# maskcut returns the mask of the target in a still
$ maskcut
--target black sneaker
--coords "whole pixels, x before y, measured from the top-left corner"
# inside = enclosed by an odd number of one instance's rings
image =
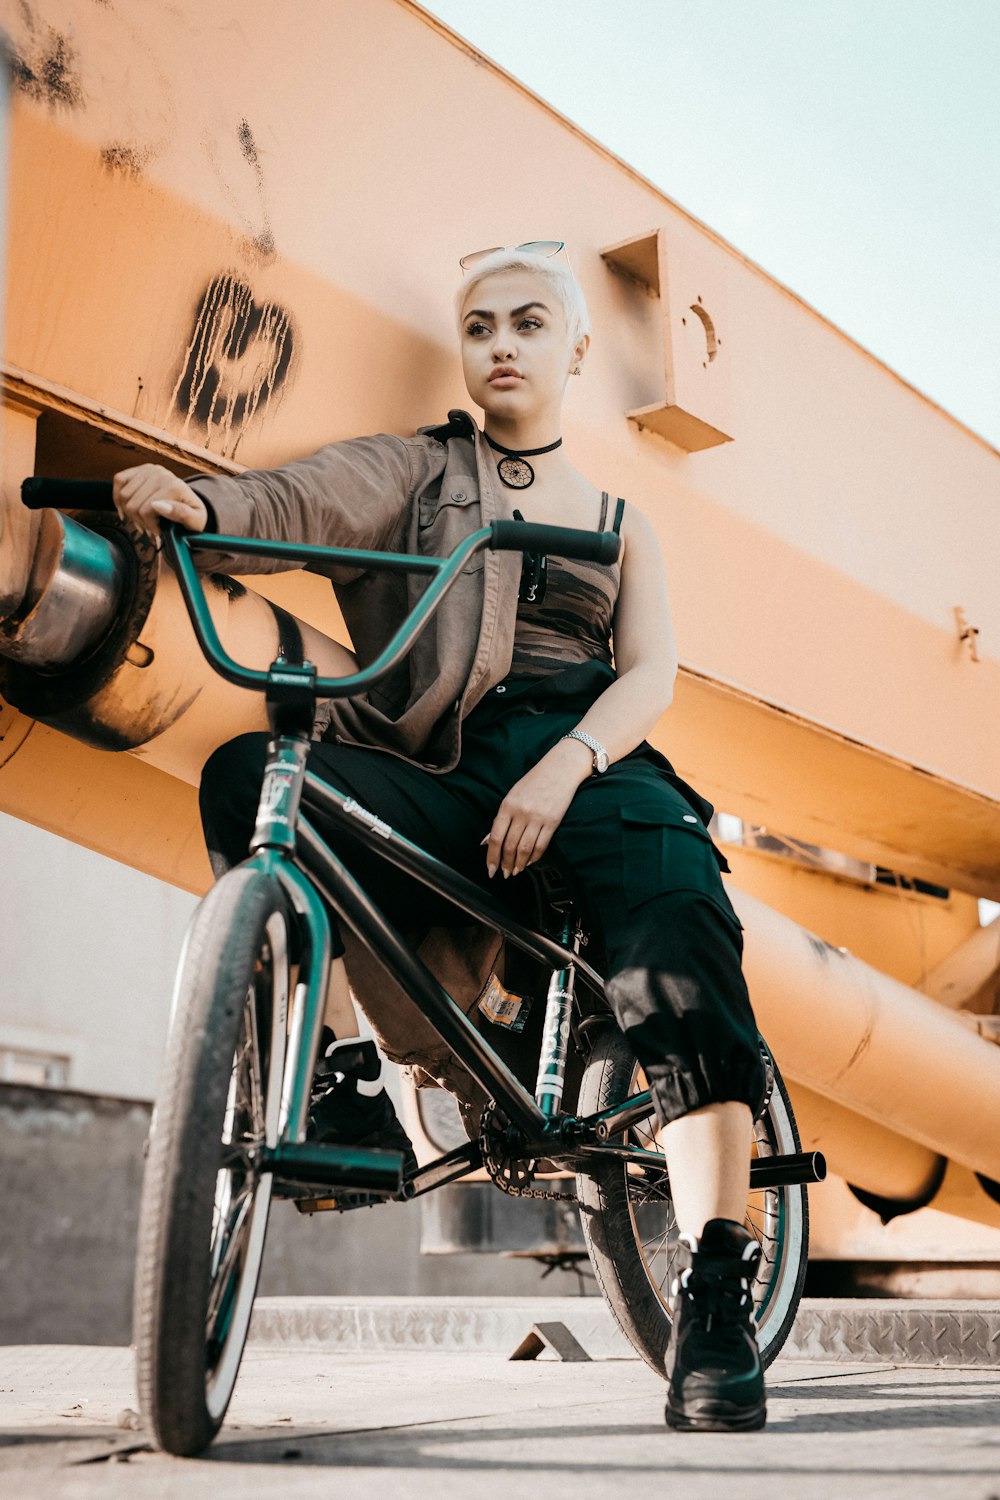
[[[667,1356],[667,1372],[670,1381],[666,1412],[668,1427],[693,1431],[747,1431],[761,1429],[767,1420],[763,1372],[756,1341],[751,1287],[760,1258],[760,1247],[740,1223],[715,1218],[706,1224],[700,1240],[680,1235],[680,1269],[672,1290],[673,1329]]]
[[[381,1061],[372,1041],[338,1045],[335,1052],[321,1056],[314,1079],[307,1128],[307,1139],[322,1144],[369,1147],[402,1152],[404,1180],[417,1171],[417,1163],[411,1142],[398,1118],[389,1094],[380,1083]],[[332,1034],[325,1032],[321,1050],[326,1053],[327,1037],[332,1041]]]

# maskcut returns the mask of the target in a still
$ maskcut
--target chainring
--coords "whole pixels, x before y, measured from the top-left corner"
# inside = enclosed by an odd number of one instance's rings
[[[535,1160],[525,1160],[518,1149],[522,1142],[518,1131],[495,1106],[492,1100],[483,1111],[480,1124],[479,1143],[483,1166],[493,1182],[500,1190],[511,1196],[545,1200],[578,1202],[577,1194],[545,1190],[533,1187],[535,1166]]]

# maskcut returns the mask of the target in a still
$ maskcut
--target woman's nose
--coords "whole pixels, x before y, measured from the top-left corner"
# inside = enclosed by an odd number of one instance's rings
[[[498,335],[494,342],[492,353],[493,361],[498,364],[511,361],[515,353],[513,340],[510,336]]]

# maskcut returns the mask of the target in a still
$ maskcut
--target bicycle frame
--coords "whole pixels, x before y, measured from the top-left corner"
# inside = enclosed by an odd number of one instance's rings
[[[473,883],[395,831],[376,814],[308,772],[307,759],[316,696],[339,697],[360,693],[391,671],[411,647],[474,552],[489,546],[530,547],[537,538],[552,550],[580,534],[521,523],[497,522],[468,536],[447,559],[269,542],[210,534],[192,535],[164,525],[166,550],[176,570],[194,631],[210,664],[235,685],[265,690],[273,729],[248,863],[277,877],[298,917],[304,944],[289,1028],[289,1066],[283,1088],[279,1145],[261,1165],[293,1178],[308,1158],[314,1168],[324,1148],[302,1146],[329,974],[330,934],[324,899],[384,966],[516,1131],[516,1156],[523,1160],[544,1158],[580,1168],[596,1156],[613,1156],[662,1180],[666,1174],[661,1154],[610,1140],[653,1110],[649,1090],[599,1114],[580,1119],[558,1108],[571,1034],[569,1023],[576,977],[603,998],[603,978],[581,958],[567,921],[561,942],[526,927]],[[373,664],[346,678],[322,678],[311,664],[277,660],[266,672],[245,667],[227,656],[215,629],[190,552],[203,548],[373,568],[422,571],[432,578],[421,599]],[[552,970],[535,1097],[528,1092],[302,813],[315,812],[385,861],[403,871]],[[411,1197],[464,1175],[482,1163],[478,1143],[471,1142],[419,1171],[403,1189]],[[820,1162],[815,1153],[762,1161],[770,1186],[780,1160],[782,1184],[818,1180]]]

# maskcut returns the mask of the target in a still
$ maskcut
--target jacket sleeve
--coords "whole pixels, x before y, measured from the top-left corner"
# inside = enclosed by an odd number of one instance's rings
[[[207,504],[212,524],[219,533],[321,545],[379,549],[387,547],[405,508],[414,482],[409,443],[393,435],[381,434],[328,444],[310,456],[273,469],[247,471],[238,476],[196,474],[186,480]],[[201,571],[276,572],[301,566],[297,563],[230,553],[199,551],[194,555]]]

